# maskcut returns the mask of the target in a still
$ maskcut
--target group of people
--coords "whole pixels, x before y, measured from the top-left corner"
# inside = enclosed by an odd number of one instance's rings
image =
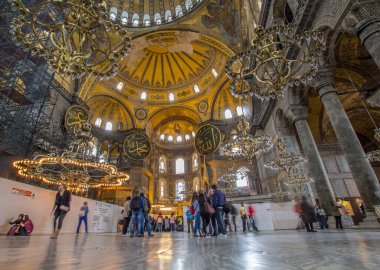
[[[28,215],[20,214],[16,220],[9,222],[11,226],[8,231],[7,235],[10,236],[27,236],[31,235],[32,231],[33,231],[34,227],[32,220],[30,219]]]

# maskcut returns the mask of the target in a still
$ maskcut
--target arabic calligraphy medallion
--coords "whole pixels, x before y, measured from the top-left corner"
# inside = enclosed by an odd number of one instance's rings
[[[128,158],[135,160],[140,160],[144,159],[150,155],[151,149],[152,148],[150,139],[144,134],[142,133],[137,132],[133,132],[126,137],[123,147],[124,151]]]
[[[220,145],[221,141],[221,134],[219,129],[213,125],[209,124],[208,124],[201,126],[197,132],[194,142],[195,143],[195,147],[199,154],[204,155],[204,156],[212,154],[217,151]]]
[[[74,136],[81,132],[82,124],[87,121],[88,121],[88,112],[84,107],[77,105],[73,105],[66,111],[65,118],[65,127],[68,133],[72,136]]]

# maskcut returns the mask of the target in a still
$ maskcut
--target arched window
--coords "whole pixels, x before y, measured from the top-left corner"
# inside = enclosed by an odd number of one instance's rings
[[[165,15],[165,21],[167,22],[171,22],[172,20],[172,15],[170,10],[166,10]]]
[[[212,71],[212,75],[213,74],[215,78],[218,77],[218,73],[213,67]]]
[[[159,171],[162,172],[166,172],[166,158],[163,156],[162,155],[159,159]]]
[[[134,13],[132,17],[132,22],[133,26],[138,26],[139,24],[139,15],[136,13]]]
[[[238,116],[242,116],[243,114],[243,109],[240,105],[236,107],[236,111]]]
[[[147,93],[146,92],[142,92],[141,94],[141,98],[142,100],[146,100],[147,96]]]
[[[176,159],[175,163],[176,167],[175,168],[176,174],[184,174],[185,172],[185,162],[183,158],[180,158]]]
[[[195,137],[195,135],[196,135],[194,131],[192,131],[192,136]]]
[[[190,136],[189,134],[185,134],[185,140],[188,141],[189,141],[191,137]]]
[[[123,11],[121,17],[121,23],[122,25],[126,25],[128,22],[128,13],[127,11]]]
[[[117,85],[117,89],[120,90],[122,90],[124,84],[122,83],[124,82],[119,82]]]
[[[200,91],[200,89],[198,85],[194,85],[194,89],[195,93],[199,93]]]
[[[197,176],[195,179],[194,177],[193,184],[193,190],[195,191],[199,191],[200,187],[200,184],[199,179]]]
[[[150,18],[149,14],[145,14],[143,18],[144,24],[144,26],[150,26]]]
[[[169,101],[174,101],[174,94],[173,93],[169,93]]]
[[[110,10],[110,20],[114,21],[116,20],[118,11],[116,7],[112,7]]]
[[[156,13],[154,17],[154,21],[156,25],[160,25],[162,22],[161,18],[161,14],[160,13]]]
[[[168,136],[168,141],[171,142],[173,141],[173,136],[171,135]]]
[[[179,142],[182,142],[183,139],[181,135],[178,135],[176,139],[178,143]]]
[[[117,125],[117,130],[119,131],[123,130],[123,123],[122,122],[118,122]]]
[[[160,140],[164,141],[165,139],[165,134],[161,134],[160,136]]]
[[[236,187],[249,187],[248,180],[248,176],[247,172],[249,172],[249,169],[245,167],[242,167],[237,170],[237,173],[238,171],[236,182]]]
[[[101,118],[97,118],[95,122],[95,126],[100,127],[102,123],[102,119]]]
[[[105,128],[107,130],[111,131],[112,130],[112,126],[113,126],[112,122],[107,122]]]
[[[162,180],[160,180],[159,190],[160,194],[160,198],[163,198],[165,195],[165,182],[162,178]]]
[[[183,201],[185,198],[185,182],[182,180],[178,180],[176,184],[176,196],[179,201]]]
[[[190,10],[192,8],[193,4],[192,5],[192,0],[186,0],[185,2],[186,10]]]
[[[225,112],[225,119],[231,119],[232,117],[232,113],[230,109],[226,109]]]
[[[197,153],[194,153],[192,156],[192,167],[193,171],[194,171],[198,170],[199,166],[199,162]]]
[[[182,7],[179,5],[177,5],[175,9],[175,13],[176,17],[182,17],[183,15]]]

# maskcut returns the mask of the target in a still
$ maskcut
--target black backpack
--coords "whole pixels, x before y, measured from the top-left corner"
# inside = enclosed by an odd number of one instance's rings
[[[132,198],[130,205],[131,210],[132,210],[136,211],[141,209],[142,207],[141,198],[140,196],[136,196]]]
[[[145,213],[149,213],[149,212],[151,208],[150,201],[148,199],[144,198],[142,199],[144,199],[144,203],[143,212]]]

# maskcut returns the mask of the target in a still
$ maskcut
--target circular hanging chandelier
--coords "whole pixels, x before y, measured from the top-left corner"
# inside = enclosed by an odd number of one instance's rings
[[[25,4],[20,0],[12,0],[20,15],[13,20],[13,32],[18,42],[27,50],[31,50],[32,54],[38,54],[44,57],[53,69],[61,75],[79,78],[87,74],[91,74],[102,79],[113,77],[119,71],[117,62],[129,52],[131,45],[131,41],[125,29],[109,20],[106,1],[78,0],[57,1],[53,0],[37,1],[29,1]]]
[[[367,159],[371,162],[380,162],[380,149],[378,149],[367,153]],[[380,128],[378,128],[374,130],[375,134],[374,137],[379,143],[380,141]]]
[[[219,181],[224,183],[224,190],[227,194],[227,196],[231,196],[232,192],[236,190],[237,188],[236,182],[238,178],[240,178],[244,177],[246,173],[242,171],[234,171],[234,165],[232,162],[228,162],[227,165],[227,172],[220,176]]]
[[[250,134],[251,123],[243,117],[241,117],[237,125],[237,131],[231,132],[231,138],[227,143],[222,146],[222,148],[226,155],[233,158],[245,158],[250,159],[254,158],[255,154],[266,152],[270,151],[273,147],[272,141],[271,137],[266,135],[254,136]]]
[[[278,154],[278,158],[273,158],[271,161],[264,163],[264,166],[275,171],[284,171],[289,175],[292,169],[293,169],[307,162],[307,158],[304,157],[304,156],[291,153],[290,154],[286,151],[285,146],[283,139],[279,139],[277,145],[279,151]]]
[[[305,175],[301,175],[299,169],[296,169],[296,168],[292,170],[287,181],[285,181],[285,184],[289,185],[294,186],[297,195],[301,195],[305,184],[314,182],[314,180],[312,178],[308,177]]]
[[[295,85],[306,84],[316,76],[319,65],[319,58],[325,48],[325,38],[322,32],[315,30],[311,30],[307,31],[302,34],[297,34],[295,25],[294,24],[276,26],[266,29],[259,27],[254,30],[254,36],[251,42],[251,46],[244,51],[234,56],[228,60],[225,69],[227,75],[232,81],[230,86],[230,90],[233,95],[245,98],[249,96],[255,95],[260,99],[278,98],[282,97],[287,88]]]

